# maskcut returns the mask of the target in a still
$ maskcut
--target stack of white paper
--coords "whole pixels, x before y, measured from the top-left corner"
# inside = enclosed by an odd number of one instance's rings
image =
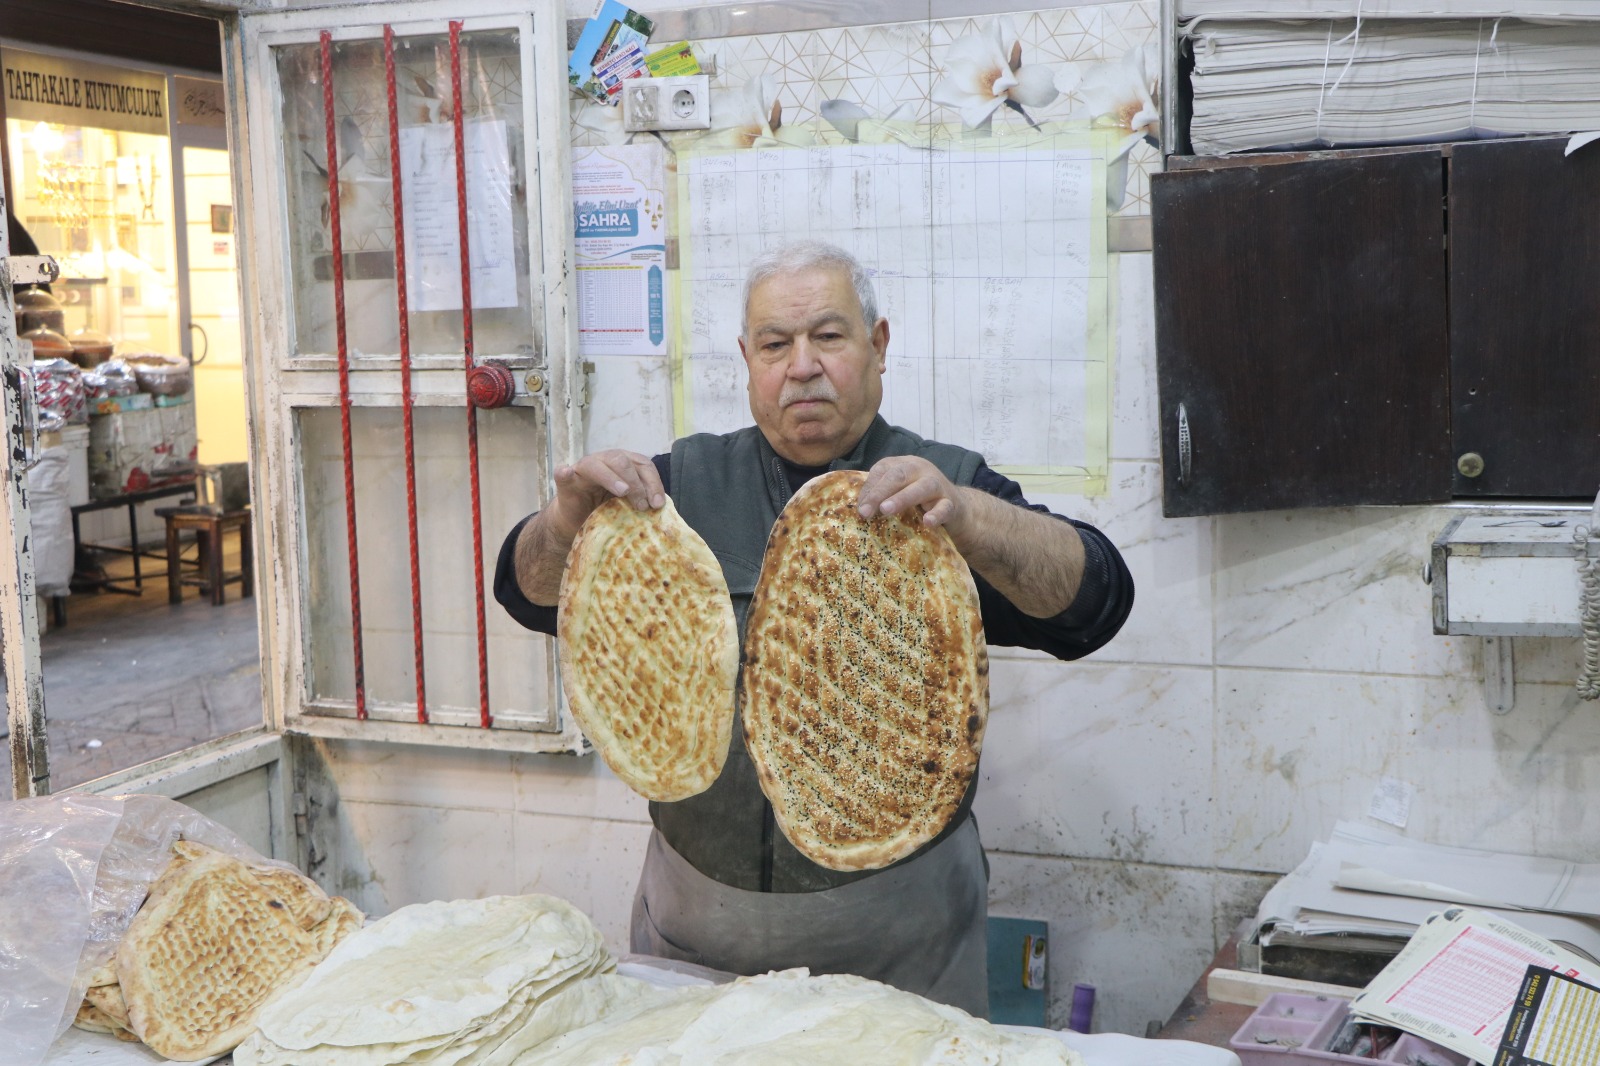
[[[1600,22],[1545,24],[1512,19],[1388,20],[1365,18],[1306,21],[1229,21],[1207,18],[1187,22],[1184,30],[1194,54],[1191,142],[1196,154],[1222,154],[1253,149],[1412,143],[1585,130],[1600,127]],[[1600,4],[1587,0],[1592,11],[1600,14]],[[1313,7],[1317,0],[1296,0]]]
[[[1419,843],[1381,829],[1340,822],[1328,843],[1314,844],[1307,859],[1270,890],[1257,910],[1257,928],[1282,926],[1301,936],[1408,938],[1427,917],[1445,904],[1464,904],[1503,914],[1536,934],[1594,960],[1600,957],[1600,866]]]
[[[1353,18],[1359,15],[1363,19],[1402,18],[1410,19],[1500,17],[1566,19],[1600,19],[1600,13],[1594,0],[1178,0],[1177,13],[1180,21],[1199,18],[1264,19]]]

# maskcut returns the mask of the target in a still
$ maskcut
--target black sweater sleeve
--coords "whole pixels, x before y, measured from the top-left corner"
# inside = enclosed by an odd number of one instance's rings
[[[1054,514],[1042,505],[1029,504],[1017,483],[983,465],[974,476],[973,487],[1006,501],[1071,523],[1080,533],[1085,553],[1083,578],[1073,603],[1052,618],[1034,618],[1021,611],[979,575],[973,574],[978,591],[987,642],[993,645],[1023,647],[1043,651],[1059,659],[1077,659],[1092,653],[1110,640],[1126,621],[1134,599],[1133,581],[1119,550],[1093,525]]]

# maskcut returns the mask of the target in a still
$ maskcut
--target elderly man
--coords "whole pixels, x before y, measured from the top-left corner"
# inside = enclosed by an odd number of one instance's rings
[[[1110,640],[1126,618],[1134,596],[1131,578],[1117,550],[1094,528],[1027,504],[1017,484],[995,473],[976,452],[923,439],[878,417],[890,333],[865,270],[846,251],[818,242],[800,242],[765,254],[752,265],[746,282],[743,351],[754,426],[726,435],[699,434],[676,441],[670,453],[650,458],[623,450],[600,451],[556,472],[556,499],[509,533],[494,577],[496,597],[521,624],[553,634],[561,575],[570,544],[592,509],[618,495],[640,509],[660,507],[669,493],[682,517],[705,539],[722,565],[741,634],[770,528],[789,497],[810,478],[835,469],[867,470],[858,501],[863,518],[921,507],[925,525],[944,527],[974,573],[988,642],[1039,649],[1066,660],[1084,656]],[[836,872],[813,864],[781,837],[737,726],[725,770],[708,791],[681,802],[650,804],[654,828],[633,910],[632,949],[746,974],[793,966],[872,977],[986,1017],[988,1007],[985,927],[988,871],[967,796],[945,832],[906,859],[878,871]]]

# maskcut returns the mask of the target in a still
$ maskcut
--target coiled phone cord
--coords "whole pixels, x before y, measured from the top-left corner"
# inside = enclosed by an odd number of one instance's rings
[[[1583,645],[1583,665],[1576,682],[1576,689],[1581,698],[1588,700],[1600,699],[1600,560],[1589,551],[1591,540],[1600,539],[1592,530],[1600,530],[1600,520],[1592,526],[1580,525],[1574,531],[1574,537],[1580,581],[1580,621]],[[1600,499],[1596,499],[1596,509],[1600,511]]]

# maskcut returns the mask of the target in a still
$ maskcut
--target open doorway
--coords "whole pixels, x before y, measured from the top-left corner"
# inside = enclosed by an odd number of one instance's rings
[[[18,330],[34,349],[35,373],[48,423],[41,460],[29,475],[52,791],[61,790],[261,723],[260,665],[249,509],[248,442],[232,192],[217,21],[103,0],[8,0],[0,47],[6,88],[0,103],[0,156],[12,218],[12,252],[53,255],[63,272],[51,286],[18,293]]]

